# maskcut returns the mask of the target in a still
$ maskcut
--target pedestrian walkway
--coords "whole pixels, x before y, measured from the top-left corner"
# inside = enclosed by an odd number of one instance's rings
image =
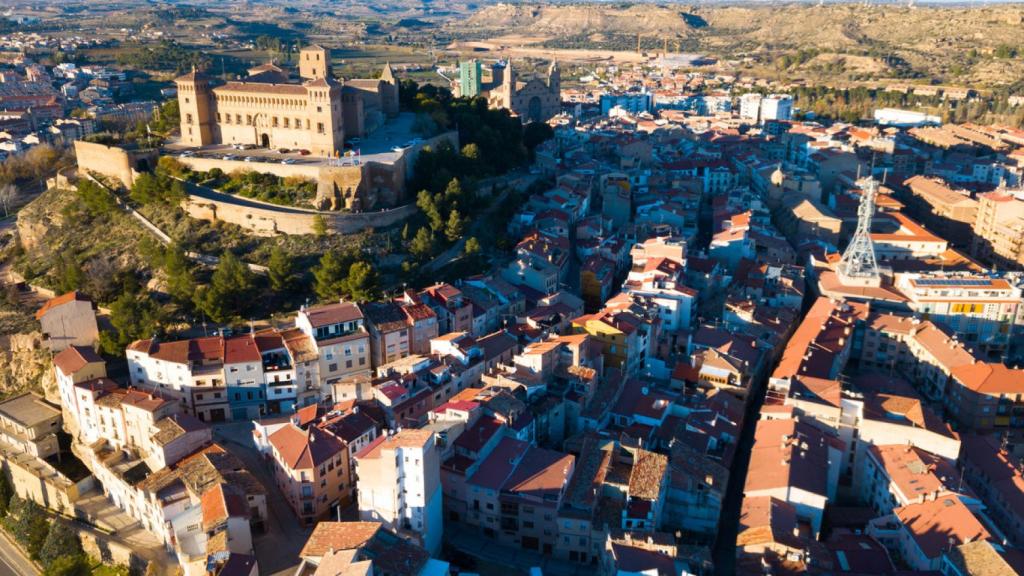
[[[487,564],[493,564],[503,567],[502,574],[508,574],[510,569],[518,574],[528,574],[531,568],[540,566],[545,576],[591,576],[596,572],[594,567],[557,559],[535,552],[501,544],[481,534],[479,529],[452,522],[445,525],[445,537],[446,543],[463,553],[474,557]],[[478,566],[478,572],[486,575],[487,571]]]

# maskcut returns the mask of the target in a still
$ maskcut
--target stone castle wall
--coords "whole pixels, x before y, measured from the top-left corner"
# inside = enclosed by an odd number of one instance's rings
[[[155,167],[159,155],[156,150],[129,150],[124,148],[77,140],[74,144],[78,167],[81,172],[94,172],[115,179],[129,189],[139,171],[150,170]]]

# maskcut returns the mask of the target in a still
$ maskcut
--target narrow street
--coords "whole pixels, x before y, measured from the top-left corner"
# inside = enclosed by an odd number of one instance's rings
[[[299,554],[311,531],[301,526],[293,511],[274,481],[272,472],[255,447],[251,436],[252,425],[249,421],[217,425],[214,429],[215,440],[244,463],[246,467],[266,488],[267,496],[268,517],[265,522],[266,533],[254,535],[254,546],[261,575],[291,576],[299,563]]]

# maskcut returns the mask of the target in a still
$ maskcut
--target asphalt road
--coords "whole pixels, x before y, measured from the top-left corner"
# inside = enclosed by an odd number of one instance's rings
[[[40,573],[31,562],[22,553],[16,546],[11,543],[6,534],[0,535],[0,576],[19,576],[36,575]]]

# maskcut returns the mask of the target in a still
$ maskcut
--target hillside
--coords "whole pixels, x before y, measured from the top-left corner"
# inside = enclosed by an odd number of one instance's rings
[[[848,76],[857,79],[934,78],[940,81],[989,85],[1010,84],[1024,72],[1019,52],[1024,51],[1024,5],[990,5],[974,8],[931,5],[912,8],[896,5],[833,4],[822,6],[807,4],[764,5],[754,3],[745,5],[711,5],[499,4],[481,8],[465,21],[451,23],[447,29],[462,40],[500,39],[502,43],[551,48],[585,48],[635,51],[639,34],[643,51],[660,52],[666,42],[671,51],[698,52],[728,60],[746,56],[763,65],[777,66],[776,58],[796,52],[813,52],[808,58],[824,53],[828,56],[799,71],[826,78]]]

